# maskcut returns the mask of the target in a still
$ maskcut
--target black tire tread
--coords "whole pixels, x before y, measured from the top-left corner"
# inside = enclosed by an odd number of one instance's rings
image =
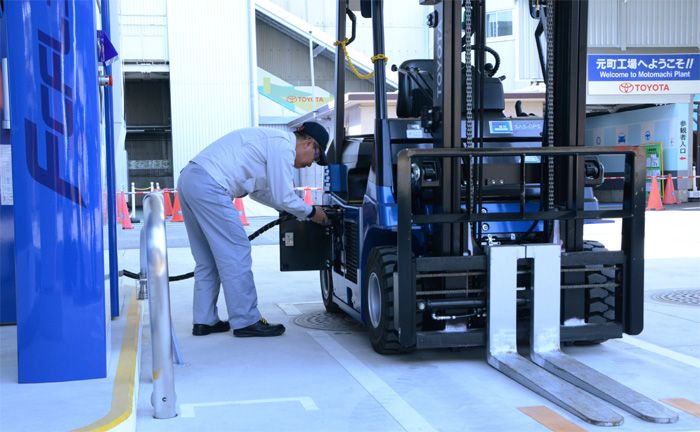
[[[614,287],[598,287],[588,290],[588,311],[587,322],[594,324],[605,324],[615,320],[615,291]],[[615,282],[615,270],[608,268],[602,268],[596,272],[589,272],[587,278],[587,282],[593,284],[599,284]],[[602,243],[596,241],[584,240],[584,251],[608,251]]]
[[[396,269],[397,261],[397,252],[395,247],[386,246],[372,249],[368,257],[367,274],[366,287],[369,276],[377,265],[377,260],[381,267],[382,273],[379,277],[384,279],[384,287],[382,295],[382,299],[386,302],[386,313],[380,321],[380,329],[374,329],[370,321],[367,324],[369,332],[370,341],[374,350],[378,353],[383,354],[398,354],[410,352],[415,350],[415,346],[407,347],[401,345],[399,339],[398,331],[393,327],[394,309],[393,294],[393,274]]]
[[[324,306],[326,312],[334,314],[341,312],[340,308],[337,304],[332,301],[334,291],[332,277],[332,270],[330,269],[319,271],[320,282],[321,286],[321,295]],[[329,296],[327,300],[323,295],[324,272],[328,272],[331,273],[329,276]]]

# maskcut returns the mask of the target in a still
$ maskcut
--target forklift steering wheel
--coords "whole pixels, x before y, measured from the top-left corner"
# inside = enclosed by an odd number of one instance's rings
[[[484,50],[493,56],[495,61],[493,65],[486,63],[484,67],[486,73],[488,77],[493,77],[499,69],[501,62],[500,55],[493,49],[485,45]],[[463,39],[462,51],[466,51],[466,44],[464,38]],[[472,45],[470,50],[475,50],[477,45]]]

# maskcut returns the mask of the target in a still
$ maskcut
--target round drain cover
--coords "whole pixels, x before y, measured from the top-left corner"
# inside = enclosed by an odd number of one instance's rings
[[[364,326],[347,315],[342,313],[329,313],[325,311],[317,311],[315,312],[305,313],[294,318],[293,322],[302,327],[320,330],[335,331],[359,331],[364,329]]]
[[[651,299],[657,301],[667,303],[688,305],[695,306],[700,306],[700,289],[688,289],[686,290],[679,290],[665,291],[651,294]]]

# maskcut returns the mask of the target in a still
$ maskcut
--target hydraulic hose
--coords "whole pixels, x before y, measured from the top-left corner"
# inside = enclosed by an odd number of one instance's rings
[[[263,226],[248,236],[248,240],[252,241],[263,233],[285,221],[292,219],[294,216],[290,214],[285,213],[277,219]],[[169,276],[168,280],[171,282],[179,281],[191,278],[194,276],[194,272],[189,272],[181,275]],[[139,280],[140,278],[140,274],[129,271],[125,269],[121,271],[122,275],[128,278]]]

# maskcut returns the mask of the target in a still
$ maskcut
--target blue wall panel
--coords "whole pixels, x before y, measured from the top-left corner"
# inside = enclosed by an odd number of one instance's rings
[[[5,164],[5,158],[11,154],[10,139],[10,134],[4,121],[0,128],[0,172],[5,181],[0,180],[0,313],[0,324],[12,324],[16,322],[16,308],[14,247],[14,222],[12,189],[9,182],[5,183],[8,177],[6,177],[11,168]],[[0,59],[7,57],[6,34],[3,16],[0,12]],[[6,119],[5,111],[8,107],[4,107],[5,90],[0,81],[0,119]],[[8,72],[2,69],[0,62],[0,78]]]
[[[5,2],[8,35],[14,183],[18,345],[18,369],[20,382],[60,381],[104,377],[106,373],[106,338],[100,137],[94,0],[36,1],[22,0]]]

